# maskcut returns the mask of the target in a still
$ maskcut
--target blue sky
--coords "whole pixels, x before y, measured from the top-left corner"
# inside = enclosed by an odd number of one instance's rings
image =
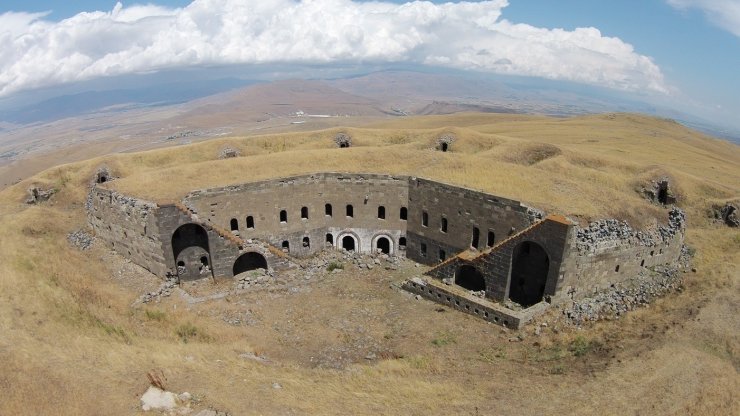
[[[400,0],[379,8],[346,0],[316,0],[280,18],[280,30],[271,28],[265,21],[296,4],[290,0],[275,0],[274,10],[266,2],[228,0],[207,5],[205,0],[176,17],[165,10],[130,7],[136,2],[124,2],[121,13],[111,13],[117,2],[84,0],[71,2],[28,0],[0,2],[0,36],[5,26],[18,28],[10,35],[17,40],[26,32],[37,35],[37,45],[30,41],[7,43],[0,38],[0,95],[8,96],[20,91],[85,79],[195,65],[220,65],[226,63],[306,63],[327,65],[349,62],[407,62],[458,69],[547,78],[601,86],[651,96],[654,102],[681,103],[682,109],[717,120],[730,118],[740,113],[740,0],[508,0],[494,0],[471,9],[458,5],[399,8]],[[175,19],[187,18],[188,25],[176,24],[182,42],[171,44],[154,44],[143,37],[171,34]],[[155,0],[147,3],[169,8],[185,7],[192,2],[184,0]],[[71,42],[48,51],[47,61],[40,61],[38,49],[62,39]],[[107,11],[92,23],[85,19],[71,18],[82,11]],[[60,63],[56,70],[30,75],[28,68],[43,67]],[[369,15],[380,9],[383,17],[371,18],[353,25],[357,15]],[[220,49],[211,46],[227,39],[245,39]],[[37,13],[49,10],[46,16],[9,15],[5,12]],[[227,27],[235,21],[242,27],[229,32],[213,25]],[[339,5],[339,11],[321,15],[321,9]],[[131,33],[120,27],[121,22],[136,26]],[[281,32],[287,25],[294,29],[292,35]],[[197,37],[187,31],[197,26]],[[481,27],[472,27],[465,21],[474,21]],[[597,32],[578,28],[596,28]],[[67,25],[57,23],[67,18]],[[240,17],[232,22],[228,16]],[[385,37],[376,35],[391,32]]]

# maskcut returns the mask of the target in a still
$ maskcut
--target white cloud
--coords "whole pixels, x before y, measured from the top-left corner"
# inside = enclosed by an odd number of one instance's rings
[[[740,37],[740,1],[736,0],[666,0],[668,4],[677,9],[684,10],[691,8],[700,9],[713,24],[728,31],[736,36]]]
[[[349,0],[275,0],[268,2],[257,0],[196,0],[183,9],[171,9],[155,6],[117,6],[110,12],[82,13],[60,22],[47,22],[38,14],[10,13],[0,15],[0,96],[26,89],[120,74],[154,71],[167,68],[231,64],[292,63],[310,64],[402,62],[567,80],[626,90],[668,91],[660,69],[647,57],[636,53],[631,46],[617,38],[605,37],[595,28],[581,28],[571,31],[539,28],[524,24],[514,24],[501,19],[502,10],[508,5],[507,0],[495,0],[477,3],[454,3],[436,4],[418,1],[402,4],[378,2],[356,3]]]

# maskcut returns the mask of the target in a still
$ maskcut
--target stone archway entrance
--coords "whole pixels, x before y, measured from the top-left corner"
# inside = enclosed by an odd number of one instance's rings
[[[474,266],[468,265],[462,265],[456,270],[455,277],[455,284],[469,290],[476,291],[486,290],[485,280],[483,276]]]
[[[524,241],[516,246],[513,251],[509,295],[509,299],[525,307],[531,306],[543,300],[546,282],[549,270],[549,258],[543,247],[536,243],[529,241]]]
[[[176,265],[177,274],[180,279],[195,279],[212,275],[212,271],[209,265],[211,264],[208,237],[207,231],[201,225],[193,223],[190,223],[179,226],[174,232],[171,239],[171,243],[173,252],[173,258]]]
[[[248,252],[241,255],[235,262],[233,268],[233,275],[235,276],[241,273],[252,270],[259,269],[267,269],[268,267],[266,258],[262,254],[255,252]]]
[[[377,238],[376,243],[376,249],[385,254],[391,254],[392,250],[391,240],[387,237],[382,236]]]
[[[342,248],[348,251],[356,251],[356,247],[355,240],[352,236],[348,235],[346,235],[341,239]]]

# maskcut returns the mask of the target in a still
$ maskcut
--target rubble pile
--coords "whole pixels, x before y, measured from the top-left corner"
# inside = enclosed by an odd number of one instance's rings
[[[569,306],[563,309],[563,313],[571,324],[580,325],[588,321],[596,321],[602,319],[617,319],[627,312],[648,304],[655,298],[669,292],[680,288],[682,283],[682,276],[676,268],[657,267],[654,271],[646,273],[656,274],[652,276],[646,276],[642,274],[630,282],[614,286],[614,290],[599,293],[593,297],[574,302]]]
[[[58,191],[53,188],[48,189],[44,189],[36,186],[33,186],[27,190],[29,195],[26,200],[26,204],[38,204],[47,201]]]
[[[740,209],[738,208],[738,204],[733,204],[728,202],[723,206],[714,205],[712,209],[712,215],[716,221],[721,222],[730,227],[740,227]]]
[[[649,247],[668,240],[684,229],[686,219],[685,212],[674,206],[669,213],[669,222],[667,226],[658,226],[653,232],[636,231],[625,222],[614,219],[605,219],[591,222],[587,228],[576,227],[576,246],[580,253],[594,252],[601,248],[612,247],[620,244],[639,245]]]
[[[233,148],[229,147],[224,147],[220,152],[218,158],[221,159],[234,158],[240,156],[240,152],[237,150]]]
[[[159,301],[161,298],[170,296],[178,284],[178,277],[170,274],[158,290],[151,292],[143,294],[139,299],[142,303],[148,303],[154,301]]]
[[[68,234],[67,239],[72,245],[78,248],[83,251],[88,250],[92,245],[94,241],[94,237],[85,232],[81,230],[78,230]]]
[[[272,274],[265,269],[259,269],[251,270],[243,273],[238,276],[236,281],[236,285],[237,289],[246,289],[251,287],[260,286],[265,286],[269,284],[274,280]]]

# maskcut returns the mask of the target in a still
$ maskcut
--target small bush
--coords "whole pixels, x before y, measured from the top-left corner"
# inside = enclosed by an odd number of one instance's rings
[[[456,343],[456,340],[453,335],[448,332],[442,332],[434,339],[432,340],[432,344],[436,346],[443,346],[451,344]]]
[[[481,359],[486,362],[491,363],[495,362],[498,359],[507,359],[507,352],[503,348],[499,347],[495,348],[491,347],[491,348],[486,349],[479,352]]]
[[[564,364],[560,363],[551,368],[550,370],[550,374],[557,375],[561,375],[565,373],[565,368]]]
[[[123,328],[107,323],[103,321],[96,317],[95,322],[99,328],[101,328],[107,335],[111,335],[119,338],[127,344],[132,343],[130,338]]]
[[[335,262],[331,262],[327,267],[327,271],[330,272],[334,271],[332,270],[340,269],[340,270],[344,269],[344,267],[342,263]]]
[[[584,338],[583,336],[577,336],[570,344],[569,351],[571,351],[575,357],[579,357],[584,355],[588,353],[592,348],[592,343]]]
[[[147,319],[155,321],[164,321],[167,315],[163,312],[158,310],[146,310],[145,313]]]
[[[185,343],[197,338],[202,341],[206,341],[210,339],[205,333],[194,325],[192,323],[188,322],[177,327],[176,333],[181,340]]]

